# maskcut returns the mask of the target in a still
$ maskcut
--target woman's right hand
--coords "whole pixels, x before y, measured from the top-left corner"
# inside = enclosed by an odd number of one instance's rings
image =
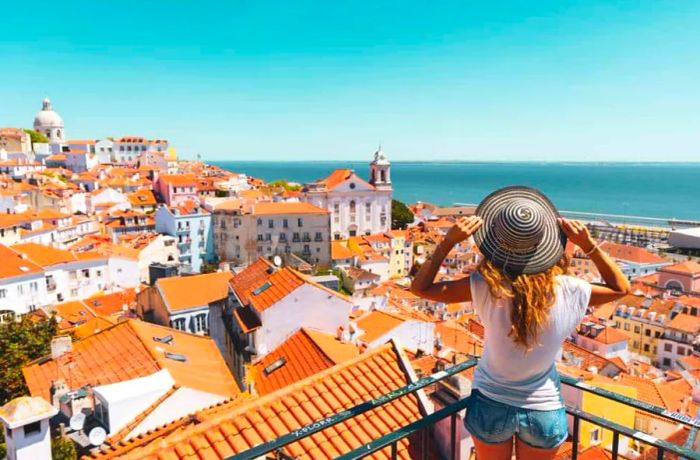
[[[481,226],[483,222],[482,218],[478,216],[472,216],[468,217],[461,217],[449,230],[445,238],[450,244],[454,245],[458,244],[472,236]]]
[[[590,252],[595,245],[595,243],[586,225],[577,220],[571,220],[563,218],[559,218],[558,221],[562,229],[569,240],[585,252]]]

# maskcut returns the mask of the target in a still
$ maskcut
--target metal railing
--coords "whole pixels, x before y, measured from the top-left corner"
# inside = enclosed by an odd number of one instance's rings
[[[471,358],[444,370],[440,371],[385,394],[290,432],[270,441],[265,442],[243,452],[227,458],[226,460],[252,460],[262,458],[269,458],[291,460],[295,458],[284,452],[284,447],[364,413],[419,390],[435,384],[448,377],[464,371],[476,365],[477,359]],[[399,442],[413,435],[420,435],[421,459],[427,459],[429,451],[428,447],[434,425],[442,420],[450,418],[450,439],[448,459],[453,460],[457,458],[458,426],[461,411],[466,409],[468,398],[462,398],[392,432],[378,438],[338,457],[342,460],[351,460],[363,458],[383,449],[389,449],[390,458],[397,459]],[[657,449],[656,460],[662,460],[666,453],[678,455],[680,458],[700,460],[700,453],[686,446],[677,445],[651,435],[566,405],[566,411],[573,419],[573,432],[570,438],[572,445],[571,460],[577,460],[579,453],[579,434],[581,419],[612,432],[612,460],[620,459],[619,447],[621,435]],[[561,383],[634,408],[691,428],[690,433],[695,433],[700,427],[700,420],[687,415],[675,412],[601,388],[589,384],[581,380],[562,375]]]

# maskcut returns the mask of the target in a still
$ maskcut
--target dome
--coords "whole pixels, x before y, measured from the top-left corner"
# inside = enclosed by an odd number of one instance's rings
[[[37,113],[34,120],[34,130],[40,130],[44,128],[63,128],[64,124],[63,120],[57,112],[53,111],[50,100],[48,98],[43,101],[42,110]]]
[[[373,163],[379,165],[388,165],[390,164],[388,160],[382,150],[381,145],[380,145],[378,149],[375,153],[374,155],[374,159]]]

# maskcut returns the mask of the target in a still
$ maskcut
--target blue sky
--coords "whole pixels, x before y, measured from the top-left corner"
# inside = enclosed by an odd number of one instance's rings
[[[5,3],[0,31],[0,126],[29,126],[45,95],[64,118],[69,138],[94,138],[132,134],[169,138],[183,156],[218,160],[285,159],[359,159],[370,156],[380,141],[392,160],[538,160],[697,161],[700,157],[700,2],[692,0],[583,1],[342,1],[93,1],[35,1],[30,8],[21,2]]]

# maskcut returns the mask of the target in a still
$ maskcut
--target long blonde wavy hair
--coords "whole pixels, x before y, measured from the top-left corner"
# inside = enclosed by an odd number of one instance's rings
[[[522,274],[514,276],[510,276],[495,266],[486,258],[481,261],[477,269],[488,285],[492,296],[496,298],[507,298],[512,299],[513,306],[511,314],[512,327],[509,335],[515,343],[529,350],[537,343],[538,335],[543,326],[547,324],[549,317],[549,311],[555,299],[555,277],[566,273],[569,263],[568,258],[565,254],[558,263],[543,272],[532,274]]]

